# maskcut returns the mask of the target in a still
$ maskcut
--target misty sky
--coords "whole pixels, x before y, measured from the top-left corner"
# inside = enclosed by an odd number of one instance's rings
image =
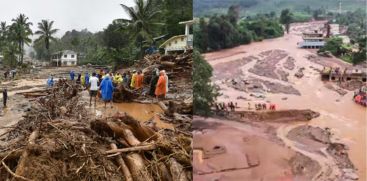
[[[60,29],[56,36],[60,38],[65,32],[73,29],[80,30],[86,28],[92,32],[102,31],[113,20],[119,18],[127,18],[127,15],[119,4],[125,4],[129,6],[133,6],[133,0],[0,0],[0,21],[6,21],[9,25],[11,20],[21,13],[25,14],[33,24],[32,29],[34,32],[37,28],[37,23],[44,19],[52,20],[55,21],[54,28]]]

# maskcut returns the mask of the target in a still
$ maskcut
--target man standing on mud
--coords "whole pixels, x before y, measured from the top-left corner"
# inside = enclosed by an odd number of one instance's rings
[[[96,76],[96,75],[95,71],[93,74],[92,72],[92,76],[89,80],[90,88],[90,105],[91,107],[91,103],[93,96],[94,98],[94,105],[96,108],[96,98],[98,90],[98,84],[99,80]]]
[[[166,80],[164,74],[164,73],[162,70],[160,73],[160,76],[157,83],[155,91],[156,98],[159,100],[161,98],[165,98],[166,94]]]
[[[8,93],[7,95],[7,90],[5,87],[3,90],[3,105],[5,109],[7,107],[6,103],[7,105]]]
[[[106,107],[107,102],[110,102],[111,104],[111,109],[113,106],[112,107],[113,102],[112,101],[113,97],[114,85],[113,87],[112,81],[109,74],[106,74],[104,79],[102,81],[100,85],[101,95],[102,93],[102,98],[105,104],[105,109]]]
[[[73,69],[70,73],[70,79],[73,80],[74,80],[74,76],[75,76]]]

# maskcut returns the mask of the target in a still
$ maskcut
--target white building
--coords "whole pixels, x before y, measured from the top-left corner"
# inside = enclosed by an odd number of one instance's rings
[[[180,35],[174,36],[169,39],[163,43],[160,47],[165,49],[165,54],[167,54],[170,52],[180,51],[184,51],[188,50],[193,49],[193,35],[189,33],[190,29],[190,26],[194,24],[195,23],[194,20],[190,20],[190,21],[181,22],[178,24],[184,24],[185,26],[185,35]]]
[[[298,47],[303,48],[315,48],[317,49],[323,47],[325,44],[324,38],[322,33],[319,33],[315,31],[314,33],[303,33],[302,40],[303,38],[303,41],[298,43]]]
[[[71,50],[63,50],[65,51],[56,52],[51,55],[51,60],[54,65],[59,66],[76,66],[77,64],[77,53]]]

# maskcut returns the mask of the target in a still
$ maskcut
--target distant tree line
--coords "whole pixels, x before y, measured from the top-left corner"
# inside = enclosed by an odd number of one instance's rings
[[[282,36],[284,33],[281,23],[288,27],[292,20],[292,15],[289,10],[284,10],[284,11],[279,19],[274,12],[267,14],[259,14],[255,16],[248,17],[240,19],[239,14],[239,6],[230,6],[226,15],[214,15],[208,18],[200,18],[199,24],[194,27],[194,46],[202,52],[211,51],[227,48],[230,48],[242,44],[247,44],[253,41],[260,41],[264,39],[274,38]]]

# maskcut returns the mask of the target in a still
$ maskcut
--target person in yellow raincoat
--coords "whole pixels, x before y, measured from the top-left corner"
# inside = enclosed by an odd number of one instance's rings
[[[156,86],[155,93],[156,97],[159,98],[164,98],[166,93],[166,81],[165,76],[163,71],[160,71],[160,75]]]
[[[85,86],[85,76],[82,72],[81,74],[81,85],[84,86]]]
[[[117,72],[114,77],[114,81],[113,79],[114,83],[118,84],[121,84],[123,81],[123,79],[120,73],[118,72]]]
[[[133,70],[133,73],[131,79],[130,87],[133,89],[135,88],[135,83],[137,74],[135,70]]]

